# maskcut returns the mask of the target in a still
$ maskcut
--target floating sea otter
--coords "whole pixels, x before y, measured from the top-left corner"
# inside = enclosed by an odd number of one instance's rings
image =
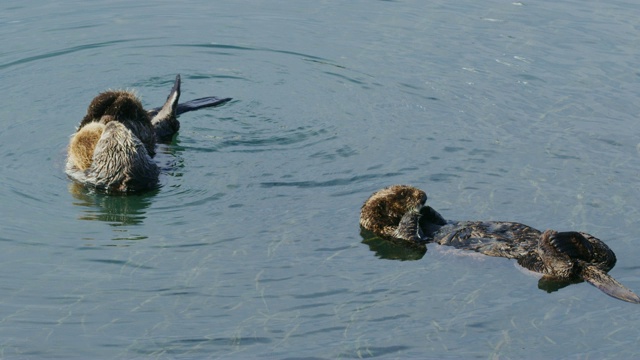
[[[231,100],[230,98],[205,97],[179,104],[181,77],[177,75],[172,89],[164,105],[148,111],[144,110],[140,101],[132,92],[121,90],[103,92],[94,98],[76,132],[70,140],[66,168],[67,175],[82,184],[111,193],[122,193],[149,189],[157,186],[159,169],[154,160],[156,142],[170,141],[181,125],[176,117],[185,112],[223,104]]]
[[[616,264],[616,257],[612,250],[600,240],[586,233],[580,232],[558,232],[551,230],[543,232],[519,223],[495,221],[447,221],[437,212],[425,204],[427,197],[423,191],[413,187],[402,185],[394,185],[374,193],[362,206],[360,217],[360,224],[363,228],[389,240],[425,249],[426,243],[433,242],[442,245],[452,246],[459,249],[472,250],[486,255],[514,259],[523,267],[544,275],[540,282],[557,283],[570,283],[584,280],[595,286],[610,296],[632,303],[640,303],[639,297],[606,273]]]

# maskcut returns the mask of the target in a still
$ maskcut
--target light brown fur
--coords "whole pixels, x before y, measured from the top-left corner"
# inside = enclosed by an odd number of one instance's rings
[[[144,110],[140,101],[132,92],[121,90],[111,90],[102,93],[95,97],[87,109],[87,113],[69,142],[67,166],[67,174],[79,182],[110,192],[125,192],[142,190],[154,187],[158,180],[159,169],[152,159],[155,153],[156,136],[149,114]]]
[[[75,167],[81,170],[85,170],[89,168],[93,161],[93,154],[96,145],[103,133],[105,126],[103,123],[92,122],[86,125],[73,135],[70,142],[68,151],[69,161],[71,161]]]

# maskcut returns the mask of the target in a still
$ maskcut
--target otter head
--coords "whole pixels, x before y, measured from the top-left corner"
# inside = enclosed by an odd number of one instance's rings
[[[414,221],[404,215],[411,214],[418,220],[420,210],[424,205],[428,197],[425,192],[417,188],[405,185],[394,185],[383,189],[371,195],[362,207],[360,217],[360,225],[364,228],[376,234],[394,237],[398,237],[398,228],[401,222],[405,225],[411,224],[413,226]]]
[[[145,146],[150,156],[155,155],[155,148],[156,138],[149,114],[144,110],[140,101],[133,92],[121,90],[112,90],[101,93],[94,98],[87,109],[87,113],[79,125],[79,131],[88,124],[96,122],[101,123],[105,125],[113,120],[121,123],[133,133]]]

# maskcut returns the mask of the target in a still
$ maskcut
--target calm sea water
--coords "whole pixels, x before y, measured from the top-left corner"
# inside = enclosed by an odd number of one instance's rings
[[[151,1],[79,2],[5,1],[0,7],[0,93],[0,157],[2,164],[0,248],[0,358],[308,358],[631,358],[640,356],[640,307],[610,298],[584,282],[550,293],[537,289],[537,279],[505,259],[463,255],[435,245],[413,262],[378,243],[363,242],[358,225],[359,206],[375,190],[394,183],[412,184],[429,192],[429,203],[449,219],[520,221],[540,229],[583,230],[603,239],[619,258],[611,275],[640,293],[638,222],[640,211],[639,103],[640,81],[638,47],[640,6],[632,2],[390,1],[222,1]],[[135,88],[147,107],[161,106],[177,73],[183,74],[183,100],[210,95],[234,97],[226,106],[182,115],[182,129],[172,145],[161,148],[158,160],[167,166],[159,191],[126,197],[97,195],[73,185],[64,174],[65,146],[92,98],[105,88]]]

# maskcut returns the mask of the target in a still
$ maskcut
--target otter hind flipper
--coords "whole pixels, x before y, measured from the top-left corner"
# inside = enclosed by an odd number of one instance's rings
[[[166,140],[171,138],[180,129],[180,124],[176,117],[177,115],[177,108],[180,95],[180,91],[181,79],[179,73],[175,79],[174,85],[171,90],[163,106],[159,108],[155,108],[147,113],[152,117],[151,122],[154,128],[157,140]]]
[[[582,278],[608,295],[615,298],[631,303],[640,304],[640,297],[612,277],[610,275],[594,266],[586,265],[581,273]]]
[[[173,136],[179,130],[180,126],[177,116],[187,112],[209,107],[219,106],[233,99],[230,98],[220,98],[213,96],[200,98],[188,101],[182,104],[178,104],[181,92],[181,79],[179,73],[175,80],[174,85],[164,105],[161,107],[154,108],[148,111],[149,116],[153,119],[151,121],[155,130],[156,138],[162,141],[170,140]]]
[[[208,107],[214,107],[222,105],[232,100],[232,98],[220,98],[213,96],[207,97],[191,100],[184,103],[178,104],[176,111],[177,115],[196,110]]]
[[[555,250],[568,256],[572,259],[579,259],[587,261],[590,261],[593,257],[594,250],[592,245],[580,232],[557,232],[550,235],[548,243],[555,248]]]

